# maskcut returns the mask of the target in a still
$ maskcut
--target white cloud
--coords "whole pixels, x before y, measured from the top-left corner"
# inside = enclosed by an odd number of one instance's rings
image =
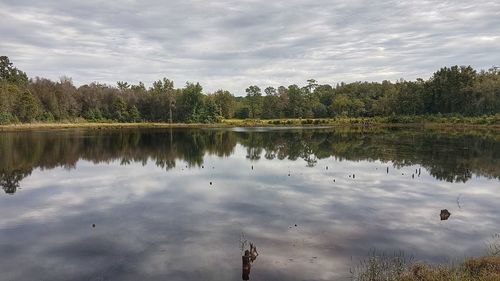
[[[148,83],[165,76],[174,80],[181,87],[185,81],[200,81],[207,91],[225,88],[241,95],[249,84],[257,84],[261,86],[300,83],[315,77],[320,83],[335,83],[341,81],[427,78],[439,67],[460,64],[486,69],[498,63],[500,55],[497,50],[500,31],[500,1],[472,1],[333,1],[321,0],[313,2],[303,0],[281,1],[124,1],[116,2],[80,1],[53,1],[49,2],[8,0],[0,2],[0,54],[9,56],[14,63],[31,76],[40,76],[55,79],[63,75],[71,76],[78,85],[95,81],[113,84],[119,80]]]

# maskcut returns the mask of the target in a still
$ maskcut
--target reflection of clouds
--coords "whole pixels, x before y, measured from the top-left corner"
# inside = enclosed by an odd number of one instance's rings
[[[422,176],[412,179],[411,174],[418,166],[403,167],[400,171],[392,167],[392,163],[336,161],[332,158],[318,160],[317,166],[309,169],[304,161],[260,159],[252,162],[246,158],[246,148],[238,145],[233,156],[224,159],[209,155],[204,158],[204,169],[199,167],[186,169],[182,162],[167,172],[150,162],[145,166],[135,163],[123,167],[117,162],[95,165],[86,161],[79,161],[75,170],[68,171],[61,168],[44,171],[37,170],[22,182],[23,189],[14,196],[0,196],[0,210],[3,216],[0,226],[0,270],[6,273],[7,280],[31,280],[35,275],[51,280],[138,280],[236,280],[241,277],[241,255],[238,244],[241,232],[259,248],[259,257],[252,267],[251,278],[257,280],[341,279],[347,276],[351,255],[354,260],[365,257],[371,248],[387,251],[402,249],[418,258],[433,261],[482,253],[485,240],[499,228],[497,181],[476,177],[465,183],[455,184],[437,181],[422,168]],[[450,210],[452,217],[443,223],[439,219],[439,211],[444,208]],[[461,194],[462,208],[458,209],[456,198]],[[355,172],[356,179],[348,178]],[[385,169],[391,167],[388,176]],[[89,227],[94,222],[97,228]]]

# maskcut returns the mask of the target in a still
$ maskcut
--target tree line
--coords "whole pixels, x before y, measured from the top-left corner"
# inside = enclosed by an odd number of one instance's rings
[[[440,68],[428,80],[418,79],[411,81],[400,80],[396,81],[339,83],[334,86],[326,84],[318,84],[316,80],[310,78],[304,86],[295,85],[261,88],[255,85],[249,86],[244,97],[236,97],[226,89],[204,94],[201,84],[188,82],[181,88],[174,87],[174,82],[166,78],[156,81],[148,88],[141,82],[134,84],[120,81],[115,85],[100,84],[95,82],[77,87],[73,84],[71,79],[63,76],[57,81],[37,77],[29,79],[26,73],[16,68],[7,56],[0,56],[0,123],[70,121],[80,119],[92,121],[143,122],[164,122],[211,123],[230,118],[244,119],[309,118],[360,117],[403,115],[410,116],[436,114],[471,116],[492,115],[500,113],[500,69],[494,67],[486,71],[478,71],[469,66],[456,66]]]

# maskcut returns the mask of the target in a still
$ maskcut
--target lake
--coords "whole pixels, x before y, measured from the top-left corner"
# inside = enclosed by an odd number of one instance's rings
[[[468,257],[484,255],[491,236],[500,231],[500,133],[493,131],[343,128],[294,128],[236,129],[175,129],[69,130],[15,132],[0,132],[0,214],[0,280],[347,280],[350,270],[373,252],[401,253],[416,260],[434,263],[448,263]],[[444,208],[450,213],[442,219],[440,215]]]

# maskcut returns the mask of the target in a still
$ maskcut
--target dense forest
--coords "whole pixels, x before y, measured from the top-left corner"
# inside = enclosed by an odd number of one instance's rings
[[[8,57],[0,56],[0,124],[40,121],[45,122],[86,120],[92,121],[143,122],[165,122],[210,123],[231,118],[245,119],[361,117],[404,115],[408,116],[421,115],[450,115],[473,116],[500,114],[500,69],[495,67],[486,71],[477,71],[469,66],[443,67],[426,80],[407,81],[403,80],[396,81],[339,83],[334,86],[326,84],[320,85],[313,79],[308,80],[305,86],[292,85],[266,88],[262,91],[260,87],[254,85],[247,87],[245,97],[236,97],[226,89],[204,94],[201,84],[187,82],[183,88],[175,88],[173,81],[164,78],[155,82],[148,88],[142,83],[135,85],[120,81],[114,86],[94,82],[87,85],[74,86],[71,79],[63,76],[57,82],[42,78],[28,78],[27,74],[15,67]]]

